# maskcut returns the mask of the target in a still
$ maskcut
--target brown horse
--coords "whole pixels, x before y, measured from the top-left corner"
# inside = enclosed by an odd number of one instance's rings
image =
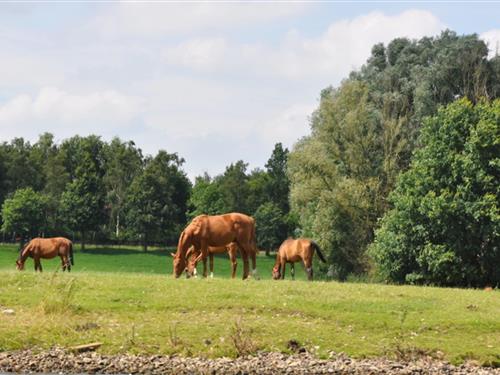
[[[210,277],[213,278],[214,262],[214,255],[219,254],[228,253],[232,268],[232,272],[231,277],[235,278],[236,275],[237,263],[236,257],[238,252],[238,248],[237,243],[233,242],[228,245],[219,247],[208,247],[209,254],[210,268]],[[188,262],[186,270],[188,277],[196,276],[196,267],[198,262],[196,261],[198,257],[200,252],[193,247],[191,247],[188,251],[186,255]],[[203,277],[207,277],[207,263],[205,258],[203,261]]]
[[[74,265],[73,254],[73,249],[72,242],[66,238],[62,237],[57,237],[53,238],[34,238],[23,248],[16,262],[16,266],[18,270],[23,270],[25,261],[28,257],[32,257],[34,259],[35,271],[39,270],[42,273],[42,269],[40,259],[50,259],[59,255],[61,259],[63,271],[68,270],[68,273],[71,269],[71,265]]]
[[[313,274],[312,261],[315,249],[322,262],[327,263],[318,245],[314,241],[307,239],[286,239],[281,245],[278,251],[275,264],[272,275],[275,280],[280,279],[284,279],[286,263],[291,263],[291,275],[293,280],[295,272],[294,267],[294,263],[297,262],[302,261],[306,270],[308,276],[308,280],[313,280]]]
[[[196,262],[207,258],[209,254],[208,247],[210,246],[214,247],[225,246],[232,242],[237,242],[244,264],[243,280],[248,277],[249,271],[248,256],[252,257],[253,269],[253,273],[256,273],[255,257],[257,252],[255,238],[255,223],[254,219],[246,215],[239,213],[229,213],[229,214],[209,216],[210,215],[201,215],[194,218],[187,226],[180,235],[176,253],[171,255],[174,257],[173,264],[174,275],[177,279],[185,269],[187,262],[186,254],[188,250],[192,245],[199,253]]]

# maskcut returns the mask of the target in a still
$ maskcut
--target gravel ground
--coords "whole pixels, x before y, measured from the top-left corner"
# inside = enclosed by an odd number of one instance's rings
[[[75,354],[62,349],[56,348],[51,350],[38,353],[29,350],[10,352],[0,352],[0,372],[28,373],[33,372],[56,373],[87,373],[178,374],[338,374],[500,374],[500,369],[479,367],[469,363],[459,366],[454,366],[446,362],[425,358],[410,362],[402,362],[383,359],[368,359],[358,360],[352,359],[342,354],[334,354],[330,360],[320,360],[307,353],[292,355],[286,355],[279,353],[262,353],[252,356],[247,356],[234,359],[227,358],[211,359],[169,356],[104,355],[94,352]]]

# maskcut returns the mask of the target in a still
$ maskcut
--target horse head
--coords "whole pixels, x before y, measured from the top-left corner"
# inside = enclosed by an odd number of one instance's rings
[[[196,275],[196,266],[197,264],[196,259],[200,253],[199,251],[196,251],[194,247],[190,247],[188,251],[186,252],[186,256],[187,262],[185,272],[186,270],[186,275],[188,278]]]
[[[189,225],[181,234],[178,244],[177,251],[175,254],[172,254],[173,258],[173,270],[175,278],[179,278],[182,273],[186,270],[187,261],[187,257],[186,255],[190,246],[192,242],[192,234],[189,230]]]
[[[24,270],[24,262],[23,262],[19,259],[17,259],[16,262],[16,269],[20,271]]]
[[[280,267],[281,266],[277,265],[273,267],[272,274],[273,279],[276,280],[280,279],[281,275],[280,271]]]

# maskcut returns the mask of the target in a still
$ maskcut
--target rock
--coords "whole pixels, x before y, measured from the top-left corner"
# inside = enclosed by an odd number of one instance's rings
[[[168,374],[340,374],[469,374],[500,375],[500,369],[481,367],[469,362],[459,366],[454,366],[446,362],[426,357],[413,361],[392,361],[383,358],[361,359],[353,359],[341,353],[327,360],[322,360],[309,353],[286,355],[279,353],[272,353],[261,352],[251,355],[234,359],[228,358],[211,359],[194,357],[164,356],[156,355],[152,356],[130,355],[105,355],[95,352],[74,353],[60,348],[55,348],[35,355],[31,350],[7,352],[0,352],[0,372],[15,372],[19,373],[34,372],[59,373],[108,373]]]
[[[2,314],[7,315],[13,315],[15,314],[15,310],[11,309],[3,309],[2,312]]]

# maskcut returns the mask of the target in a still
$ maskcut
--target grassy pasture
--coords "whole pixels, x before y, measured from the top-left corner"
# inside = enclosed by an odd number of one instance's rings
[[[126,352],[218,356],[232,356],[257,349],[287,351],[287,342],[293,339],[324,358],[329,351],[344,352],[355,357],[404,354],[420,351],[432,352],[456,363],[473,358],[483,364],[500,364],[500,293],[472,290],[327,282],[231,280],[225,278],[176,280],[171,277],[171,261],[160,255],[138,253],[111,255],[94,252],[76,253],[76,272],[65,274],[55,271],[55,261],[44,261],[44,274],[34,274],[31,261],[26,272],[12,270],[14,249],[3,246],[0,250],[0,309],[13,308],[15,315],[0,315],[0,351],[30,347],[70,346],[97,341],[104,343],[100,350],[106,353]],[[272,261],[260,257],[259,266],[264,276],[264,268],[272,266]],[[229,262],[222,257],[220,267],[226,262],[229,271]]]
[[[140,247],[117,247],[87,246],[85,252],[81,252],[77,244],[74,251],[75,265],[72,272],[85,272],[89,271],[104,272],[127,272],[155,274],[172,274],[172,259],[169,253],[176,252],[175,248],[162,249],[152,248],[145,254]],[[10,244],[0,245],[0,269],[15,269],[15,261],[18,255],[17,247]],[[217,255],[214,260],[214,274],[218,277],[230,277],[231,271],[228,255]],[[274,258],[270,258],[261,253],[258,257],[257,264],[260,276],[264,278],[271,278],[271,271],[274,264]],[[49,260],[41,260],[44,271],[50,272],[54,271],[60,267],[60,257]],[[296,279],[307,279],[302,267],[296,265]],[[243,262],[238,258],[237,277],[242,278]],[[34,269],[33,259],[28,258],[25,265],[26,270],[30,271]],[[201,262],[198,266],[198,272],[203,272]],[[207,260],[207,268],[210,266]]]

